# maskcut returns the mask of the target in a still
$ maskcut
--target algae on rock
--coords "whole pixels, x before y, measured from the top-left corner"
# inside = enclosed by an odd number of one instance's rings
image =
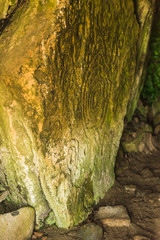
[[[9,13],[9,7],[10,9],[12,5],[13,7],[12,12],[13,10],[16,6],[16,5],[18,2],[18,0],[0,0],[0,19],[2,19],[6,18],[6,17]],[[11,10],[10,11],[11,13]]]
[[[149,57],[149,62],[148,60],[146,79],[144,85],[144,87],[142,93],[142,98],[148,102],[148,104],[152,105],[160,96],[160,3],[158,0],[157,4],[156,9],[155,19],[154,17],[153,25],[149,47],[149,51],[150,53],[148,59]]]
[[[36,223],[41,227],[44,222],[55,223],[60,227],[67,227],[77,224],[85,219],[92,209],[93,204],[103,197],[114,181],[114,164],[123,128],[123,120],[126,114],[128,101],[134,88],[137,51],[137,44],[140,32],[139,24],[134,13],[134,5],[132,0],[106,1],[99,0],[57,1],[53,0],[43,1],[33,0],[35,1],[23,1],[14,13],[9,23],[5,28],[0,38],[0,135],[1,163],[0,179],[2,187],[9,190],[9,195],[5,201],[8,206],[16,208],[29,205],[35,208],[36,214]]]
[[[153,18],[156,6],[156,0],[135,0],[135,10],[137,14],[137,19],[140,25],[140,30],[138,42],[137,47],[138,50],[137,55],[137,61],[135,74],[135,78],[133,90],[131,93],[130,99],[128,104],[127,115],[126,115],[128,120],[130,121],[132,117],[137,106],[138,101],[140,97],[141,91],[142,91],[147,70],[146,61],[148,46],[149,38],[150,40],[151,29]]]

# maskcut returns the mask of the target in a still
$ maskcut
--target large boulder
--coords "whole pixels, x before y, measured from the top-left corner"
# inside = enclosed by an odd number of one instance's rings
[[[12,209],[27,205],[32,206],[36,212],[36,224],[41,227],[45,222],[55,223],[60,227],[67,227],[77,224],[85,219],[91,210],[94,203],[103,197],[114,181],[114,164],[123,128],[123,123],[131,93],[137,89],[137,81],[135,85],[135,76],[137,67],[136,63],[139,53],[137,49],[138,43],[148,42],[141,33],[142,28],[135,13],[135,7],[132,0],[105,1],[101,0],[58,1],[52,0],[44,1],[33,0],[35,1],[23,1],[12,15],[8,24],[3,28],[3,32],[0,37],[0,154],[0,186],[9,191],[5,204]],[[153,7],[150,3],[150,14],[153,15]]]

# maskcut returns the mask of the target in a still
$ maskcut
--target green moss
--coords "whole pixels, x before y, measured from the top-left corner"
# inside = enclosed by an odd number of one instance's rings
[[[55,224],[56,222],[54,212],[53,211],[49,213],[49,215],[45,221],[45,225],[50,226],[56,225]]]
[[[82,188],[76,188],[74,187],[71,192],[70,198],[69,198],[67,203],[68,209],[72,218],[72,225],[76,225],[80,222],[87,218],[88,214],[91,210],[94,202],[93,197],[93,184],[89,176],[88,176],[81,187]]]
[[[15,0],[11,0],[10,3],[10,5],[14,5],[19,1]]]
[[[150,41],[149,50],[150,51],[149,62],[147,68],[146,79],[144,85],[144,87],[142,93],[142,97],[146,102],[147,100],[148,104],[152,105],[156,99],[160,96],[160,62],[159,64],[160,58],[160,22],[159,18],[160,14],[160,6],[157,10],[157,14],[153,23],[153,28]]]

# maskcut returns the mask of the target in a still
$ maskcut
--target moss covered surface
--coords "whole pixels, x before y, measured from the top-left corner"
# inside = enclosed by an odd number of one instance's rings
[[[11,14],[14,10],[16,7],[18,3],[18,0],[0,0],[0,20],[3,19],[4,19],[10,15],[8,14]]]
[[[151,29],[153,18],[156,6],[156,2],[155,0],[149,1],[151,0],[135,0],[135,10],[140,27],[139,37],[137,47],[138,51],[137,52],[137,61],[135,75],[134,87],[133,88],[128,105],[127,114],[127,118],[129,121],[131,120],[137,105],[143,87],[144,81],[146,74],[146,67],[147,69],[146,62],[147,52],[149,40],[150,39]]]
[[[143,87],[142,95],[143,99],[147,101],[151,106],[157,98],[160,97],[160,3],[158,2],[157,10],[154,22],[153,23],[153,28],[150,41],[149,48],[150,55],[149,56],[149,62],[147,67],[147,71],[146,80],[144,84],[144,89]]]
[[[37,223],[39,227],[43,221],[50,225],[55,223],[60,227],[68,227],[77,224],[85,219],[90,211],[93,203],[101,199],[114,181],[114,163],[123,127],[123,122],[131,92],[134,88],[134,77],[136,66],[137,43],[140,29],[134,11],[134,6],[132,0],[108,1],[97,0],[91,1],[41,1],[35,0],[30,2],[26,1],[15,12],[10,23],[4,30],[0,38],[0,68],[1,82],[0,91],[1,103],[0,137],[2,141],[1,145],[3,154],[1,160],[3,168],[1,176],[4,188],[9,185],[12,204],[23,205],[29,204],[35,208]],[[54,212],[49,214],[50,209]]]

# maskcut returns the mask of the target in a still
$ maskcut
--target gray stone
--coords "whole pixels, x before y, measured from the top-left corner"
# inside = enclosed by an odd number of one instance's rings
[[[113,207],[109,206],[105,207],[100,207],[98,212],[96,213],[95,218],[96,219],[100,219],[104,225],[106,225],[112,227],[120,227],[125,226],[129,227],[130,223],[130,219],[128,215],[127,211],[125,207],[121,205],[117,206],[115,206]]]
[[[19,0],[0,0],[0,19],[6,18],[7,15],[9,11],[9,9],[12,5],[16,5],[18,1]]]
[[[79,237],[83,240],[102,240],[103,236],[103,232],[101,227],[100,226],[93,223],[89,223],[81,227],[78,231],[78,237]]]
[[[6,214],[0,215],[0,240],[26,240],[30,238],[32,234],[34,225],[34,209],[30,207],[25,207],[15,211],[11,212]]]

